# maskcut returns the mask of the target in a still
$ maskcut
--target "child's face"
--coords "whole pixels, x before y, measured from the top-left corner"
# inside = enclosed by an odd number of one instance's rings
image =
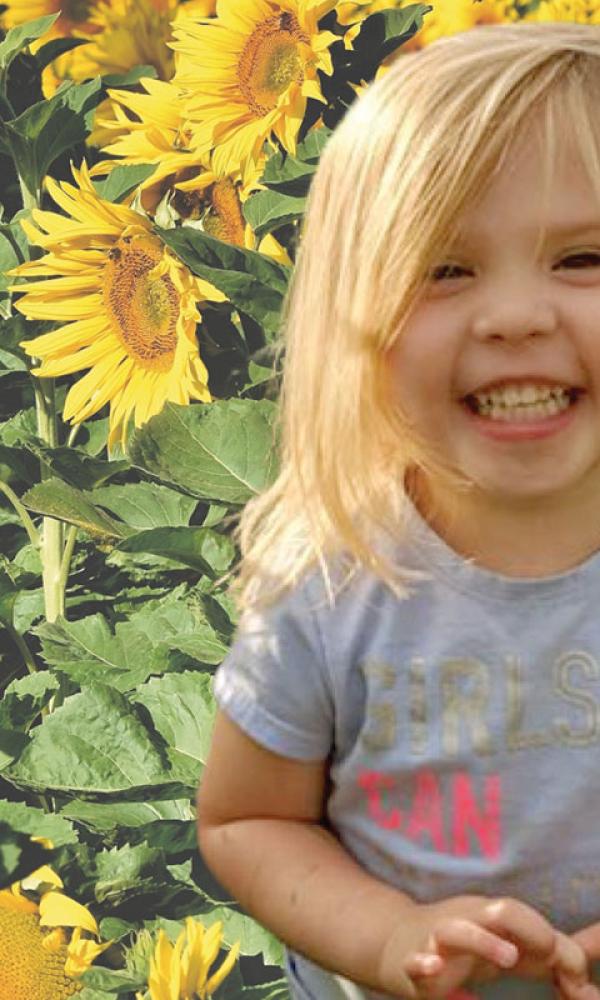
[[[555,176],[546,209],[542,203],[542,159],[531,139],[525,139],[508,158],[482,199],[463,216],[459,240],[437,267],[405,330],[392,351],[395,381],[401,406],[421,438],[490,499],[505,504],[551,495],[565,502],[588,491],[600,496],[600,211],[584,171],[575,155],[566,155]],[[537,248],[540,226],[549,227],[542,246]]]

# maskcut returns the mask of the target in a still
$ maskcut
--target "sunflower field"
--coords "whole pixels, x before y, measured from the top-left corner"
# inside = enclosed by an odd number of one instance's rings
[[[599,9],[589,1],[443,0],[429,4],[385,0],[76,0],[7,0],[0,13],[0,1000],[206,1000],[286,1000],[281,943],[246,915],[209,873],[196,848],[194,800],[208,749],[214,712],[211,679],[230,644],[237,620],[230,582],[237,558],[233,530],[241,507],[272,481],[277,469],[277,399],[283,353],[278,342],[282,309],[299,242],[308,188],[328,136],[355,97],[395,59],[446,34],[509,19],[600,21]]]

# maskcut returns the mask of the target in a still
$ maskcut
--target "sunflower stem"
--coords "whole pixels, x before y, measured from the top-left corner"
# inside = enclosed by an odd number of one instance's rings
[[[31,653],[25,641],[19,632],[12,626],[5,623],[5,627],[19,651],[30,674],[36,673],[38,669]]]
[[[63,558],[63,525],[53,517],[44,516],[42,526],[42,536],[40,552],[42,563],[43,587],[46,618],[48,622],[54,622],[60,615],[64,615],[65,606],[64,597],[65,586],[62,581],[61,571]],[[52,448],[58,445],[57,420],[55,398],[55,384],[53,379],[34,380],[38,433],[41,439]],[[50,478],[51,473],[42,462],[41,467],[41,481]]]
[[[40,536],[33,522],[26,509],[17,496],[8,484],[0,479],[0,490],[7,498],[19,516],[28,535],[31,543],[36,549],[40,549]]]
[[[65,593],[70,569],[70,565],[75,545],[78,530],[76,525],[70,525],[63,553],[60,570],[60,583],[63,594]]]

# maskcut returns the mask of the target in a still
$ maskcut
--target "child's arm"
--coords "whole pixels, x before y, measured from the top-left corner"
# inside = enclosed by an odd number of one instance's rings
[[[534,960],[545,971],[544,963],[555,957],[556,933],[540,914],[515,900],[493,900],[480,897],[461,897],[428,906],[415,904],[407,896],[375,878],[362,869],[322,825],[327,777],[326,762],[299,762],[274,754],[255,743],[224,715],[218,714],[210,758],[204,773],[198,802],[199,840],[204,857],[218,879],[232,892],[246,910],[293,948],[320,965],[367,987],[405,998],[442,997],[477,975],[479,968],[518,969],[519,956]],[[445,959],[431,961],[423,976],[415,975],[414,956],[429,950],[433,941]],[[571,973],[572,955],[567,955],[565,971]],[[582,975],[577,948],[575,974]]]

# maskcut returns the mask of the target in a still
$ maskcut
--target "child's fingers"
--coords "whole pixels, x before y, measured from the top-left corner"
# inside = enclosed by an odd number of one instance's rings
[[[565,934],[556,931],[555,938],[555,949],[552,963],[557,972],[564,974],[576,983],[583,985],[588,980],[586,955],[581,945],[572,938]]]
[[[441,972],[445,964],[444,959],[438,954],[430,952],[421,952],[412,954],[405,963],[405,970],[410,977],[427,977],[435,975]]]
[[[541,956],[551,955],[555,946],[555,931],[546,919],[528,906],[515,900],[511,899],[494,901],[487,907],[482,921],[485,927],[501,936],[515,943],[521,951],[532,953]]]
[[[600,992],[597,987],[588,982],[583,983],[575,981],[569,977],[558,974],[556,978],[557,985],[559,990],[558,995],[558,1000],[600,1000]]]
[[[471,921],[458,918],[443,921],[436,927],[432,942],[428,943],[428,949],[432,952],[438,951],[442,954],[463,953],[492,963],[503,968],[509,968],[515,965],[519,958],[519,952],[517,946],[510,941],[505,940],[484,927]]]

